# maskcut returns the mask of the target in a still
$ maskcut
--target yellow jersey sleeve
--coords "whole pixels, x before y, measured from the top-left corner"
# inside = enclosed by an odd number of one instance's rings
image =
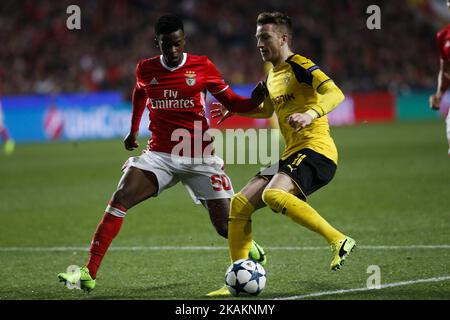
[[[317,117],[321,117],[332,111],[344,98],[344,96],[341,91],[327,75],[315,64],[311,60],[299,55],[295,55],[291,59],[287,61],[291,66],[296,78],[299,83],[304,83],[310,86],[319,94],[318,100],[315,104],[308,106],[314,112],[307,112],[311,115],[317,113]]]
[[[316,64],[309,59],[299,55],[294,55],[289,59],[285,62],[289,63],[294,73],[296,78],[299,83],[304,83],[310,85],[313,89],[317,91],[320,86],[325,83],[331,80]]]
[[[333,81],[330,80],[325,82],[320,85],[318,92],[321,94],[319,102],[316,104],[311,106],[311,110],[315,111],[319,117],[326,115],[339,105],[345,98],[345,97],[341,90],[335,85]]]

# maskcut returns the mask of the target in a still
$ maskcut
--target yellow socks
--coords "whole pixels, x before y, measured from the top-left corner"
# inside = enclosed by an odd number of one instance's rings
[[[239,192],[232,197],[228,228],[228,242],[231,261],[235,261],[241,259],[247,259],[248,257],[249,251],[252,245],[252,229],[250,217],[255,210],[253,206],[243,194]]]
[[[344,235],[334,228],[323,218],[319,214],[319,213],[308,204],[297,197],[281,189],[266,189],[263,193],[263,201],[274,211],[278,213],[279,212],[290,217],[295,222],[302,225],[307,228],[322,235],[329,243],[339,240],[344,239],[346,235]]]
[[[281,189],[266,189],[263,193],[263,200],[273,211],[281,213],[288,216],[295,222],[321,235],[330,243],[344,239],[346,236],[334,228],[314,209],[310,205],[293,195]],[[253,206],[242,193],[236,193],[232,199],[228,227],[228,242],[231,261],[248,258],[249,251],[252,245],[252,236],[251,215],[255,210]]]

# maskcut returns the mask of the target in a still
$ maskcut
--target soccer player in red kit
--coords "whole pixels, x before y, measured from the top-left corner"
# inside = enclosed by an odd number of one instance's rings
[[[443,96],[450,85],[450,24],[449,24],[437,33],[437,40],[440,56],[440,70],[438,76],[438,84],[436,93],[430,97],[430,107],[434,110],[439,110],[441,101]],[[448,155],[450,158],[450,108],[446,117],[446,129],[448,144],[449,144]],[[450,11],[450,0],[447,1],[447,6]]]
[[[210,92],[213,96],[231,111],[244,112],[254,109],[264,100],[266,90],[263,83],[259,83],[253,91],[251,98],[245,98],[235,94],[222,78],[213,63],[205,56],[196,56],[184,52],[185,36],[182,22],[177,16],[167,15],[159,18],[155,26],[156,40],[162,55],[140,61],[136,69],[136,84],[132,97],[132,113],[131,130],[124,140],[126,150],[132,150],[138,147],[137,138],[141,119],[144,109],[148,107],[150,115],[150,130],[152,134],[146,150],[139,156],[129,158],[123,168],[124,173],[112,197],[98,226],[91,242],[89,259],[86,265],[80,269],[58,274],[59,280],[68,284],[79,283],[82,290],[91,291],[95,286],[95,279],[102,260],[109,246],[118,233],[128,209],[174,185],[181,181],[186,187],[196,203],[202,203],[208,211],[213,225],[221,236],[227,239],[230,199],[234,193],[230,180],[223,170],[223,160],[213,154],[211,146],[211,139],[201,139],[209,126],[204,112],[206,91]],[[252,250],[248,257],[264,263],[265,255],[262,249],[255,242]],[[179,138],[190,139],[192,147],[179,149]]]

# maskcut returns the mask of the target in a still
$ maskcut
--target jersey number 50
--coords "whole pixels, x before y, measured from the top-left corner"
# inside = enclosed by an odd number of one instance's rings
[[[213,188],[214,191],[219,191],[223,190],[227,191],[231,190],[231,183],[229,178],[225,175],[212,175],[211,177],[211,181]]]

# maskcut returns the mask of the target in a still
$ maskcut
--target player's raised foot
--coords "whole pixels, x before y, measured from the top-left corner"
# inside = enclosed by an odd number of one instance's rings
[[[231,296],[231,294],[226,285],[225,285],[219,289],[208,293],[206,296],[211,297],[224,297]]]
[[[88,268],[86,267],[78,268],[78,267],[67,271],[69,272],[58,274],[59,281],[63,283],[70,288],[75,288],[79,286],[78,288],[88,292],[92,291],[95,288],[96,280],[90,276]]]
[[[4,145],[4,151],[6,155],[9,155],[13,153],[15,148],[15,142],[11,139],[10,139],[6,141]]]
[[[331,271],[335,271],[339,270],[342,266],[346,257],[351,253],[349,252],[353,251],[356,246],[356,244],[355,240],[349,237],[346,237],[345,239],[334,242],[331,244],[331,248],[333,255],[333,259],[330,265],[330,269]]]
[[[267,256],[265,253],[264,249],[253,240],[252,243],[252,245],[249,251],[248,258],[257,262],[263,266],[267,263]]]

